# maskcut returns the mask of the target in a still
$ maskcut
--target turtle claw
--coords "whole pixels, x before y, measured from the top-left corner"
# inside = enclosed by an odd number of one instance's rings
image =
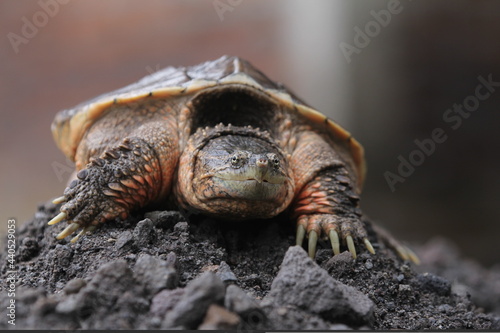
[[[396,251],[401,258],[406,261],[410,261],[418,265],[421,263],[419,257],[409,248],[405,246],[401,245],[400,244],[397,248],[396,246]]]
[[[395,249],[397,253],[400,257],[401,258],[406,261],[407,260],[409,260],[409,256],[407,252],[405,247],[401,245],[402,246],[397,246]]]
[[[90,226],[85,227],[76,235],[78,236],[73,237],[70,242],[73,243],[77,242],[79,238],[83,235],[88,232],[92,232],[96,227],[92,225]]]
[[[345,238],[349,252],[351,252],[352,255],[355,260],[357,257],[357,255],[353,239],[351,235],[349,235]]]
[[[47,223],[49,224],[47,225],[54,225],[58,223],[67,218],[67,214],[65,212],[61,212]]]
[[[381,227],[378,225],[373,224],[372,226],[375,232],[383,243],[394,251],[395,251],[398,256],[402,259],[406,261],[410,261],[418,265],[420,264],[420,260],[416,254],[409,248],[403,245],[392,236],[386,229]]]
[[[375,251],[370,241],[366,238],[364,238],[364,240],[363,240],[365,245],[367,249],[371,254],[375,254]]]
[[[301,246],[303,242],[305,235],[305,230],[304,226],[299,224],[297,227],[296,240],[296,245],[300,245]]]
[[[308,251],[309,257],[313,259],[315,256],[316,252],[316,248],[317,244],[318,236],[317,232],[315,230],[311,230],[308,235],[308,240],[309,238],[308,245]]]
[[[410,248],[406,248],[408,253],[409,258],[414,264],[419,265],[420,265],[421,262],[419,258]]]
[[[74,232],[80,228],[80,225],[76,223],[71,223],[61,232],[56,236],[56,239],[60,240],[65,238],[69,236],[74,233]]]
[[[65,196],[61,196],[61,197],[56,198],[51,202],[54,204],[58,204],[62,203],[66,201],[66,197]]]
[[[343,238],[344,243],[354,259],[358,256],[354,239],[362,240],[367,251],[372,254],[377,254],[372,244],[369,240],[361,222],[352,218],[340,218],[327,214],[317,214],[315,215],[305,215],[300,217],[297,222],[296,245],[301,246],[307,233],[308,243],[308,253],[309,257],[314,258],[316,253],[318,239],[322,234],[326,234],[331,244],[334,256],[340,254],[340,238]],[[374,225],[374,230],[378,237],[392,249],[402,259],[406,261],[410,261],[416,264],[420,264],[420,260],[416,254],[409,248],[401,244],[384,229]]]
[[[334,253],[334,255],[336,255],[340,254],[340,243],[338,233],[333,229],[331,229],[329,233],[329,237],[332,247],[332,249]]]
[[[353,218],[342,218],[329,214],[313,214],[300,216],[297,222],[297,233],[296,244],[301,246],[306,234],[308,238],[308,253],[311,258],[314,258],[316,251],[318,238],[326,235],[330,241],[334,255],[340,254],[340,237],[341,237],[355,260],[357,257],[357,253],[354,238],[358,239],[362,239],[367,249],[371,254],[375,254],[375,250],[367,238],[366,232],[360,221]]]

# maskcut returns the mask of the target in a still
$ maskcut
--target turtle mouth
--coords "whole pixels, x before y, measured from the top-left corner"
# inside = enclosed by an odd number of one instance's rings
[[[270,185],[280,185],[285,183],[286,177],[270,168],[266,165],[263,167],[255,166],[248,166],[237,169],[229,168],[225,166],[214,172],[211,176],[218,178],[225,181],[242,182],[266,183]]]
[[[279,185],[285,183],[285,177],[281,176],[270,175],[266,175],[258,174],[250,175],[242,173],[238,174],[234,174],[226,173],[228,174],[221,173],[213,175],[214,178],[218,178],[224,181],[242,182],[251,183],[260,183],[258,184],[266,183],[270,185]]]
[[[213,184],[217,186],[218,189],[233,199],[238,199],[254,201],[273,201],[278,199],[281,195],[284,188],[284,182],[280,183],[272,183],[267,180],[249,179],[243,179],[245,180],[223,178],[215,176],[212,178]]]
[[[285,190],[285,185],[286,177],[257,169],[249,168],[246,170],[241,170],[241,172],[218,172],[211,177],[213,183],[217,188],[233,198],[253,201],[270,200],[278,200],[282,195],[283,190]]]

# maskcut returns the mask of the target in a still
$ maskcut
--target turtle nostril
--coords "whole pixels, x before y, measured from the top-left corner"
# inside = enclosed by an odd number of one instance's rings
[[[259,167],[264,168],[262,167],[267,167],[268,165],[268,160],[264,158],[259,158],[258,160],[257,158],[256,165]]]

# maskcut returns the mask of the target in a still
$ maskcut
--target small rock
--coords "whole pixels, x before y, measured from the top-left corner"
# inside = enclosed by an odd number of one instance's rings
[[[209,306],[204,319],[202,323],[197,329],[204,330],[229,330],[236,329],[240,323],[240,319],[238,316],[222,307],[214,304]]]
[[[160,292],[153,298],[150,310],[150,312],[157,316],[163,317],[166,313],[174,308],[174,307],[180,300],[185,293],[185,289],[181,288],[170,290],[163,290]]]
[[[115,309],[120,310],[126,313],[129,312],[133,312],[134,314],[148,312],[150,305],[148,300],[130,291],[127,291],[119,298],[114,306]],[[132,314],[130,317],[134,316]]]
[[[315,260],[317,263],[321,263],[320,266],[324,265],[326,262],[332,258],[332,251],[331,249],[323,248],[325,249],[319,248],[321,249],[317,249]]]
[[[41,298],[37,300],[34,304],[31,309],[35,315],[35,316],[42,317],[49,314],[54,313],[54,311],[58,303],[56,299],[52,297],[48,297],[44,298]]]
[[[237,279],[230,267],[226,262],[222,261],[217,270],[216,274],[223,282],[228,283],[232,283],[237,281]]]
[[[139,257],[134,267],[134,276],[136,280],[140,282],[146,295],[147,296],[151,296],[156,294],[163,289],[173,289],[177,287],[179,278],[176,270],[165,261],[147,254],[141,254]]]
[[[216,273],[219,268],[219,265],[215,265],[209,264],[210,265],[206,265],[202,267],[201,267],[200,271],[203,272],[211,272]]]
[[[185,221],[185,219],[180,212],[174,211],[155,211],[151,212],[145,213],[145,217],[150,219],[153,222],[154,226],[158,227],[165,230],[173,227],[177,223],[181,221]]]
[[[348,272],[353,270],[354,261],[350,252],[346,251],[331,257],[329,260],[322,264],[322,268],[323,268],[335,276],[339,276],[344,272]]]
[[[250,275],[242,277],[242,282],[246,283],[244,284],[252,285],[254,288],[258,286],[258,287],[262,286],[262,278],[257,274],[250,274]]]
[[[374,304],[368,297],[356,289],[346,285],[330,277],[326,271],[321,268],[307,256],[306,252],[299,246],[294,246],[289,248],[282,263],[280,271],[272,283],[271,290],[267,297],[271,297],[277,305],[292,305],[318,315],[329,321],[345,320],[360,326],[371,321],[373,317]]]
[[[44,288],[43,287],[39,287],[35,289],[24,287],[18,287],[18,288],[16,292],[16,301],[22,302],[28,305],[35,303],[38,299],[47,297],[46,296],[46,292]]]
[[[63,305],[59,304],[57,310],[63,312],[61,309],[65,308],[64,312],[82,311],[88,314],[97,312],[103,308],[109,308],[114,305],[116,301],[127,291],[132,289],[136,284],[133,278],[133,273],[128,266],[125,260],[121,259],[102,265],[97,271],[91,281],[77,293],[67,298],[68,303]]]
[[[179,233],[182,232],[188,232],[189,230],[189,226],[187,222],[178,222],[174,227],[174,231]]]
[[[167,255],[165,260],[166,260],[168,266],[173,268],[176,269],[178,268],[178,260],[177,255],[173,252],[169,252]]]
[[[471,297],[470,291],[468,287],[458,282],[454,282],[452,285],[451,290],[452,293],[457,297],[465,299],[470,299]]]
[[[133,240],[133,236],[131,232],[127,230],[120,234],[115,243],[115,247],[118,249],[122,250],[126,250],[130,249],[133,245],[134,241]]]
[[[400,284],[398,288],[399,292],[402,293],[410,293],[412,290],[411,286],[409,285],[404,284]]]
[[[261,318],[266,319],[266,316],[261,308],[254,299],[249,296],[239,287],[235,285],[229,285],[226,290],[224,305],[227,309],[239,315],[246,321],[247,321],[257,313],[261,314]]]
[[[451,283],[447,280],[441,277],[428,273],[419,274],[416,278],[421,289],[426,292],[430,292],[435,293],[441,296],[446,296],[450,295],[451,291]]]
[[[219,304],[223,303],[225,292],[225,287],[222,281],[213,273],[207,272],[193,280],[185,289],[185,292],[181,299],[170,312],[168,312],[162,324],[162,328],[184,327],[188,329],[195,329],[201,323],[210,304],[214,303]]]
[[[413,274],[412,270],[409,265],[405,264],[403,264],[400,268],[400,270],[407,278],[412,276]]]
[[[146,247],[152,243],[156,240],[156,234],[153,223],[149,218],[147,218],[137,223],[137,225],[134,229],[133,234],[133,238],[137,246],[141,248]]]
[[[451,293],[457,304],[457,307],[462,306],[466,309],[470,306],[472,305],[472,300],[471,293],[469,287],[462,284],[458,282],[454,282],[452,285],[450,294]]]
[[[500,330],[500,317],[495,317],[493,318],[492,319],[492,323],[490,329],[491,330],[496,330],[496,331]]]
[[[318,331],[320,330],[325,331],[331,329],[332,323],[323,319],[320,315],[312,314],[305,309],[300,309],[296,307],[289,306],[287,307],[278,307],[268,312],[269,321],[269,325],[266,326],[272,325],[272,329],[276,330],[299,331]],[[248,325],[250,329],[259,329],[259,325]]]
[[[437,307],[437,310],[442,313],[449,313],[453,308],[448,304],[442,304]]]
[[[109,287],[120,287],[120,289],[126,290],[130,285],[135,284],[132,278],[132,272],[128,266],[125,260],[120,259],[102,265],[97,271],[87,287],[91,287],[96,288],[107,293],[109,292]]]
[[[133,253],[130,253],[123,256],[123,258],[129,263],[134,263],[136,260],[137,255]]]
[[[66,284],[66,285],[63,290],[67,295],[71,294],[75,294],[79,292],[79,290],[85,286],[86,285],[86,281],[80,278],[76,278],[71,280]]]
[[[79,302],[80,298],[75,295],[77,294],[71,294],[60,302],[57,305],[55,309],[57,313],[63,314],[66,315],[74,313],[80,309],[81,304],[79,304]]]
[[[274,306],[274,303],[272,298],[270,297],[266,297],[260,301],[260,306],[263,308],[270,308]]]
[[[29,237],[25,237],[22,241],[18,251],[18,255],[16,259],[21,262],[22,261],[27,261],[31,259],[37,255],[40,249],[40,247],[38,243],[35,238]]]

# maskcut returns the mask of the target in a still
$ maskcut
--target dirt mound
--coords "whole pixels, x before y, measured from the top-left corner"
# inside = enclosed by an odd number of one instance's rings
[[[497,270],[482,269],[481,274],[491,274],[491,279],[468,288],[463,284],[478,280],[477,264],[463,265],[458,255],[448,255],[447,246],[436,241],[419,249],[425,263],[418,272],[409,264],[399,260],[372,237],[377,255],[362,253],[353,261],[348,251],[332,258],[327,244],[318,250],[316,261],[311,261],[300,247],[295,246],[292,224],[283,219],[229,223],[194,216],[189,222],[177,211],[151,212],[132,217],[123,222],[110,222],[75,244],[55,240],[54,236],[65,226],[47,226],[47,221],[57,213],[53,204],[41,205],[33,220],[17,230],[16,277],[15,298],[7,296],[10,283],[6,249],[1,252],[3,291],[0,297],[1,308],[6,309],[15,300],[15,328],[64,329],[151,329],[180,328],[317,330],[358,328],[381,329],[500,329],[498,314],[500,294],[496,278]],[[490,280],[492,293],[487,294],[485,282]],[[451,283],[451,276],[460,276],[462,281]],[[2,320],[0,328],[12,327],[6,320]],[[442,259],[433,262],[425,259],[437,256]],[[442,277],[428,272],[442,272]],[[474,303],[477,298],[481,308]]]

